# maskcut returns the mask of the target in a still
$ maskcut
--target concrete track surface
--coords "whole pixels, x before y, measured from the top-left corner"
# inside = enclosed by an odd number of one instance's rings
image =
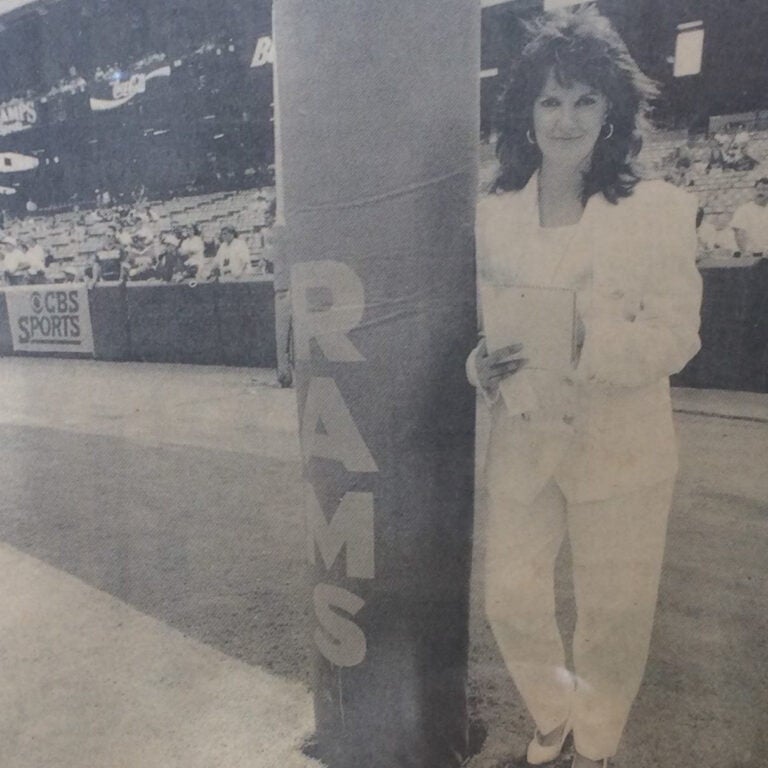
[[[0,595],[0,768],[308,768],[315,764],[297,749],[311,728],[307,586],[304,578],[302,501],[294,392],[278,388],[270,371],[36,359],[2,359],[0,367],[0,570],[5,588]],[[646,677],[614,765],[629,768],[756,768],[768,765],[768,473],[768,395],[679,391],[674,394],[683,461],[670,526],[658,613]],[[501,743],[520,753],[532,727],[506,674],[482,609],[483,493],[478,491],[470,680],[472,712],[490,729],[488,744]],[[564,633],[572,632],[574,611],[569,581],[562,577],[557,596]],[[479,461],[487,425],[479,408]],[[568,546],[561,555],[561,573],[567,573]]]

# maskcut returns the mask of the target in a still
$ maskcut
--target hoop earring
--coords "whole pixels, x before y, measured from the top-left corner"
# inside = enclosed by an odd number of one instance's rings
[[[536,144],[536,141],[531,134],[531,130],[529,128],[526,132],[526,137],[529,144],[534,145]]]
[[[603,135],[603,140],[607,140],[611,138],[614,134],[615,129],[613,123],[609,123],[608,126],[608,132],[604,137]]]

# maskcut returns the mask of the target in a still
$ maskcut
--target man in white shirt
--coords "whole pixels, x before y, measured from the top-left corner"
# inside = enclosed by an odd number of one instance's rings
[[[26,250],[25,257],[25,261],[29,266],[29,270],[31,274],[43,273],[46,268],[46,254],[44,249],[40,245],[30,238],[24,241],[22,245]]]
[[[2,242],[3,268],[4,275],[7,281],[11,283],[13,276],[14,278],[24,262],[24,254],[15,238],[6,235]]]
[[[734,231],[739,250],[746,255],[751,254],[757,256],[768,255],[768,177],[764,177],[755,182],[754,199],[737,208],[731,222],[731,227]]]
[[[17,246],[6,253],[4,263],[4,271],[10,282],[20,282],[29,283],[42,281],[45,270],[45,251],[30,238],[23,238]]]
[[[221,243],[218,249],[215,259],[215,265],[218,269],[220,276],[233,278],[237,279],[245,275],[250,266],[250,254],[247,244],[239,238],[236,229],[231,226],[226,226],[221,229],[219,238]]]
[[[702,260],[712,255],[732,256],[738,249],[733,231],[730,227],[719,228],[713,216],[705,216],[703,209],[699,208],[699,212],[697,216],[697,232],[699,244],[699,253],[697,257],[697,262]]]
[[[182,240],[179,249],[179,254],[184,264],[185,272],[199,280],[207,279],[208,273],[210,270],[210,259],[206,259],[205,254],[205,244],[198,230],[188,225],[184,225],[181,229]]]

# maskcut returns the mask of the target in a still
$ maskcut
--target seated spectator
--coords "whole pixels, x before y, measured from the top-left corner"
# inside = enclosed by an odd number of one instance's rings
[[[179,248],[180,255],[186,267],[194,277],[201,276],[206,270],[205,244],[200,234],[199,226],[192,227],[187,225],[181,228],[181,234],[182,238]]]
[[[719,148],[718,166],[723,169],[743,172],[751,170],[757,165],[757,161],[749,154],[749,149],[751,137],[744,124],[740,123],[736,125],[730,124],[723,130],[716,134],[714,138]],[[709,168],[715,165],[713,152],[710,158]]]
[[[253,274],[258,275],[270,275],[274,273],[274,265],[272,261],[265,256],[261,256],[256,261]]]
[[[704,217],[704,210],[700,208],[697,217],[697,232],[700,250],[696,261],[700,261],[709,256],[731,256],[738,248],[732,229],[728,227],[718,227],[712,217]]]
[[[93,278],[94,282],[98,282],[102,281],[111,282],[119,281],[125,277],[123,263],[125,254],[117,239],[117,232],[115,228],[111,227],[106,239],[104,247],[95,254],[93,269]]]
[[[754,187],[753,200],[743,204],[734,213],[731,224],[739,250],[742,254],[760,257],[768,255],[768,177],[764,177],[757,180]]]
[[[714,168],[723,169],[724,165],[723,149],[716,135],[714,135],[709,137],[706,144],[707,162],[705,169],[706,173],[708,173]]]
[[[205,230],[201,230],[200,235],[202,237],[204,244],[204,252],[205,258],[213,260],[215,258],[218,248],[217,240],[216,236],[211,234]]]
[[[212,273],[221,277],[237,279],[244,277],[250,266],[250,254],[247,244],[239,237],[236,229],[231,226],[225,226],[221,228],[219,239],[221,243],[216,254],[214,267]]]
[[[4,282],[14,284],[21,281],[15,279],[15,274],[23,260],[23,253],[18,245],[18,241],[12,236],[4,233],[0,239],[0,255],[2,255],[2,269]]]
[[[252,241],[253,246],[259,251],[265,249],[266,245],[266,238],[265,225],[263,224],[255,226]]]
[[[145,280],[155,276],[157,256],[156,248],[152,237],[151,232],[141,229],[133,235],[130,246],[127,250],[124,263],[127,279],[132,280]]]
[[[736,133],[733,138],[732,143],[733,146],[745,152],[751,141],[751,135],[744,124],[740,123],[736,128]]]
[[[741,171],[751,171],[758,163],[749,153],[751,137],[744,124],[741,123],[736,126],[736,132],[732,139],[726,155],[726,162],[732,170]]]
[[[218,247],[216,238],[210,235],[197,225],[192,228],[192,242],[186,247],[192,253],[185,263],[192,278],[198,281],[207,281],[221,274],[216,259]],[[199,249],[202,243],[202,251]]]
[[[688,139],[688,145],[690,149],[691,163],[688,174],[691,186],[698,179],[705,175],[707,169],[709,157],[709,153],[707,145],[692,137]]]
[[[48,258],[44,249],[36,241],[31,238],[25,238],[21,243],[22,248],[25,252],[25,261],[29,266],[29,271],[31,275],[37,275],[43,278],[48,264]]]
[[[136,227],[133,231],[132,240],[134,240],[138,237],[148,242],[154,243],[155,239],[155,233],[153,228],[150,223],[139,221]]]
[[[155,272],[157,277],[167,282],[177,282],[185,277],[189,276],[186,270],[184,262],[179,249],[180,241],[174,234],[167,234],[161,238],[161,248]]]
[[[74,278],[74,271],[66,266],[49,252],[45,258],[45,271],[44,278],[46,283],[58,283],[71,282]]]
[[[690,139],[686,144],[677,146],[666,159],[666,163],[670,168],[665,179],[677,186],[687,186],[689,183],[689,176],[691,167],[693,162],[693,158]]]
[[[6,282],[13,285],[26,284],[32,284],[45,282],[45,252],[31,240],[27,238],[15,243],[9,243],[10,247],[5,253],[3,267]]]

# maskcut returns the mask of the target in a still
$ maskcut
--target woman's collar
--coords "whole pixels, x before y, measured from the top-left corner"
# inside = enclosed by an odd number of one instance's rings
[[[540,226],[539,195],[539,169],[536,169],[527,183],[521,191],[525,205],[531,209],[536,224]],[[585,217],[588,213],[592,215],[593,211],[602,209],[608,203],[602,192],[598,192],[590,196],[584,208],[584,213],[579,223],[583,222]]]

